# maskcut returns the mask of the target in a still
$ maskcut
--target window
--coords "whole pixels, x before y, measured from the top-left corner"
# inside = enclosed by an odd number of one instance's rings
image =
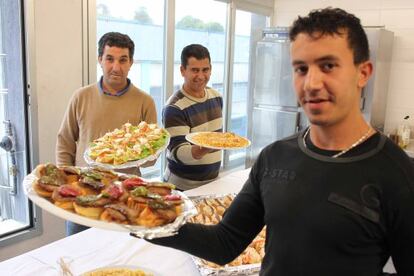
[[[261,30],[268,26],[268,17],[258,14],[241,10],[237,10],[235,14],[235,26],[233,60],[231,68],[232,74],[228,107],[227,131],[230,131],[245,137],[248,137],[247,125],[248,127],[248,107],[249,91],[251,91],[252,76],[255,75],[250,73],[254,60],[255,46],[257,41],[261,39]],[[244,164],[246,156],[246,149],[241,150],[225,152],[224,165],[225,169],[236,167]]]
[[[28,133],[26,132],[27,118],[27,112],[25,102],[25,95],[24,50],[22,38],[22,22],[20,1],[10,0],[0,0],[1,7],[0,18],[0,142],[0,244],[6,243],[6,236],[29,228],[34,225],[34,219],[31,207],[32,207],[25,195],[21,184],[28,170],[28,156],[27,141]]]
[[[225,3],[219,2],[212,0],[197,1],[189,0],[177,0],[175,16],[176,22],[175,30],[174,79],[174,92],[181,88],[183,81],[180,71],[180,58],[182,49],[189,44],[200,44],[209,49],[212,66],[212,74],[208,85],[223,94],[224,90],[225,54],[226,36],[227,6]]]

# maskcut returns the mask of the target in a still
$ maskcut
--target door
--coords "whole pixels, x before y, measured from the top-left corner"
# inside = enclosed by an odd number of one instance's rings
[[[290,62],[290,57],[289,42],[287,38],[271,37],[265,37],[263,40],[257,43],[256,56],[256,78],[254,90],[254,105],[285,106],[296,107],[298,106],[293,87],[293,79],[292,68]]]
[[[252,144],[250,149],[251,151],[250,158],[254,161],[262,149],[273,142],[292,135],[297,132],[301,113],[297,110],[279,110],[260,107],[258,108],[254,108],[252,122],[254,131],[252,133],[251,140]]]
[[[27,173],[28,161],[27,141],[26,136],[27,116],[26,105],[25,88],[24,46],[21,2],[13,0],[0,0],[1,5],[0,20],[0,239],[10,233],[14,233],[21,229],[27,228],[31,223],[31,215],[29,215],[29,202],[23,192],[21,185],[23,178]]]

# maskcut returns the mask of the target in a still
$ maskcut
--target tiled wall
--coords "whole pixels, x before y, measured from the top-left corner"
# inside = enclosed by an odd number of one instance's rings
[[[387,105],[385,128],[385,132],[393,132],[406,114],[411,117],[409,122],[411,126],[411,138],[414,138],[414,33],[414,0],[349,0],[345,1],[341,0],[332,1],[316,0],[275,0],[275,10],[274,25],[283,26],[289,26],[298,15],[305,15],[312,9],[328,7],[329,6],[342,8],[354,14],[360,18],[363,25],[379,26],[383,26],[394,33],[394,41]]]

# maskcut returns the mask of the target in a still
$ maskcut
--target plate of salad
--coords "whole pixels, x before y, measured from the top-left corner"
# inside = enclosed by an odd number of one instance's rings
[[[101,137],[92,141],[84,154],[84,158],[88,165],[102,167],[108,169],[120,169],[143,165],[143,163],[157,159],[160,153],[165,150],[169,143],[170,139],[170,135],[165,129],[160,127],[156,124],[150,124],[143,121],[136,125],[126,123],[119,128],[105,134]]]

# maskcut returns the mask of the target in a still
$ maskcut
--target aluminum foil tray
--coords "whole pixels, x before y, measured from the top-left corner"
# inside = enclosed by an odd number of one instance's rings
[[[194,222],[208,224],[215,224],[222,219],[221,218],[224,211],[221,207],[227,208],[229,203],[233,200],[236,194],[232,194],[199,196],[190,198],[194,201],[198,214],[190,218],[188,222]],[[258,275],[261,265],[261,261],[257,263],[234,265],[231,263],[224,266],[220,266],[206,261],[198,257],[192,256],[193,260],[201,274],[205,276],[218,275],[222,276],[233,275]],[[247,250],[253,250],[253,244],[261,245],[262,254],[264,251],[264,238],[265,229],[263,229],[250,246],[249,244],[250,249],[246,249],[234,262],[243,260],[243,254],[247,254]],[[219,206],[222,204],[226,206]]]

